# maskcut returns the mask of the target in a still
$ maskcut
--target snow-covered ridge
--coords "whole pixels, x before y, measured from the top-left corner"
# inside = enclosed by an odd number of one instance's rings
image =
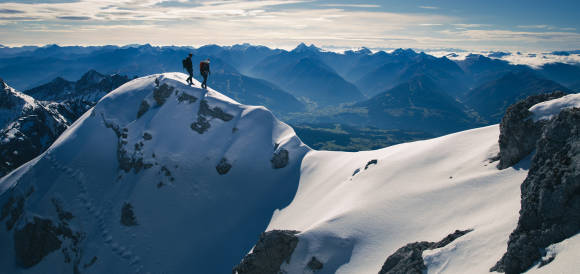
[[[5,127],[8,123],[16,118],[24,112],[32,109],[40,107],[40,106],[35,99],[25,94],[15,90],[9,86],[0,79],[0,127]]]
[[[575,107],[580,108],[580,94],[571,94],[557,99],[539,103],[529,108],[529,111],[533,113],[533,121],[545,120],[549,120],[560,113],[564,109]]]
[[[175,273],[227,273],[253,245],[255,236],[265,229],[275,209],[285,207],[294,196],[298,184],[300,163],[308,149],[288,126],[279,121],[266,108],[241,105],[213,90],[202,90],[198,81],[193,87],[186,84],[186,75],[179,73],[166,73],[136,79],[111,92],[63,133],[45,153],[0,180],[0,206],[11,210],[1,221],[10,225],[0,225],[0,268],[10,273],[71,273],[79,267],[83,273],[128,272]],[[34,237],[57,240],[50,243]],[[38,229],[45,232],[37,234],[32,233]],[[31,250],[42,250],[33,254]]]

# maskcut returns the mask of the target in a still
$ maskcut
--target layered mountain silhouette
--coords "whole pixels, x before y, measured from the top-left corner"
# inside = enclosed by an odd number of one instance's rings
[[[295,50],[288,52],[282,52],[275,55],[269,56],[252,68],[252,75],[261,78],[265,79],[285,88],[290,93],[299,98],[305,98],[319,105],[334,105],[347,102],[353,102],[363,99],[364,97],[357,87],[353,84],[346,81],[335,71],[318,57],[316,53],[316,49],[301,44]]]
[[[499,79],[490,81],[468,92],[464,99],[465,104],[471,107],[491,123],[496,123],[500,121],[508,106],[531,95],[543,93],[548,93],[558,90],[569,93],[573,91],[553,81],[543,78],[533,71],[529,70],[514,71],[506,73]]]
[[[52,101],[61,102],[69,100],[80,100],[95,103],[106,94],[116,88],[129,81],[129,77],[116,74],[112,75],[104,75],[94,70],[90,70],[75,82],[66,80],[61,77],[58,77],[46,84],[24,91],[27,94],[32,96],[36,99],[46,101]]]
[[[353,107],[361,107],[368,110],[368,123],[382,128],[423,130],[437,133],[452,132],[478,125],[477,117],[469,113],[466,108],[433,81],[431,77],[423,75],[414,78],[393,88],[379,94],[366,101],[355,104]]]
[[[439,85],[450,95],[455,96],[465,90],[466,77],[460,67],[454,62],[444,57],[438,58],[422,53],[417,53],[409,49],[407,50],[398,49],[383,59],[382,65],[356,81],[356,84],[369,95],[374,95],[385,90],[407,81],[417,76],[426,75],[436,80]]]

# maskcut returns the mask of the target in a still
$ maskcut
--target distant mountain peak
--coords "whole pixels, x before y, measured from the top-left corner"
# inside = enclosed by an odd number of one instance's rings
[[[106,77],[102,74],[93,69],[92,69],[83,75],[79,81],[82,82],[87,83],[85,82],[93,83],[97,83],[101,81]]]
[[[392,55],[401,56],[409,56],[409,57],[418,55],[415,51],[409,48],[410,49],[404,49],[400,48],[395,50],[392,52]]]
[[[371,55],[372,53],[372,51],[365,47],[362,47],[357,50],[351,50],[345,51],[345,54],[365,55]]]
[[[313,44],[312,44],[309,46],[308,47],[305,43],[301,43],[291,52],[320,52],[321,49],[317,47]]]

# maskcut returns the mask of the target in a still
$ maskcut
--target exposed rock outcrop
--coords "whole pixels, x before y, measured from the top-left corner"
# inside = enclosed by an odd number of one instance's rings
[[[285,262],[290,262],[290,258],[298,243],[298,238],[296,235],[300,231],[286,230],[272,230],[261,234],[259,240],[251,253],[246,255],[238,265],[233,268],[232,273],[235,274],[262,274],[279,273],[281,265]]]
[[[227,113],[220,108],[219,107],[215,107],[211,108],[208,104],[206,100],[201,100],[198,114],[201,115],[214,117],[226,122],[231,120],[233,119],[233,115]]]
[[[149,110],[150,106],[146,100],[143,100],[140,105],[138,110],[137,117],[138,118],[139,118]]]
[[[24,268],[29,268],[39,263],[45,256],[54,251],[60,249],[62,242],[59,238],[59,233],[58,228],[51,220],[35,217],[33,222],[27,224],[21,229],[14,232],[14,244],[16,259],[16,264]]]
[[[277,152],[275,152],[271,160],[272,168],[277,169],[283,168],[284,167],[288,164],[289,158],[289,154],[288,150],[284,149],[281,149]]]
[[[378,274],[393,274],[397,273],[406,274],[422,274],[427,270],[423,260],[422,254],[425,250],[441,248],[447,245],[456,239],[472,231],[473,230],[456,230],[454,233],[450,234],[440,241],[438,242],[426,242],[426,241],[410,243],[400,248],[394,253],[388,257]]]
[[[311,270],[315,272],[321,270],[323,267],[323,263],[319,261],[316,257],[313,256],[307,265],[307,267]]]
[[[531,153],[535,149],[537,140],[540,138],[545,121],[538,121],[534,122],[531,118],[532,113],[529,110],[529,108],[541,102],[559,98],[567,94],[557,90],[556,92],[531,96],[521,101],[510,106],[507,110],[500,124],[500,134],[499,141],[500,151],[498,156],[499,160],[498,169],[504,169],[517,163]]]
[[[208,104],[207,100],[201,100],[198,112],[197,121],[191,124],[191,129],[201,134],[207,131],[211,126],[209,120],[206,116],[212,117],[213,118],[217,118],[225,122],[232,120],[234,116],[228,113],[227,113],[217,106],[212,108]]]
[[[541,137],[537,143],[536,150],[528,175],[521,187],[521,205],[520,216],[517,227],[510,236],[507,251],[498,263],[490,270],[508,273],[522,273],[539,261],[542,256],[542,252],[547,246],[559,242],[580,232],[580,108],[563,109],[557,117],[549,121],[544,127]]]
[[[228,162],[226,158],[222,158],[216,167],[216,172],[217,170],[218,174],[223,175],[225,174],[231,169],[232,165]]]
[[[372,159],[374,160],[371,160],[366,164],[364,169],[366,170],[367,169],[372,165],[376,165],[378,163],[377,159]]]
[[[184,92],[182,92],[177,98],[180,103],[185,101],[189,103],[189,104],[193,103],[197,101],[197,97],[188,94]]]
[[[125,226],[134,226],[138,225],[138,223],[136,217],[134,213],[133,207],[131,203],[125,202],[123,205],[121,212],[121,224]]]
[[[175,88],[164,83],[160,86],[156,87],[153,92],[153,97],[156,102],[157,105],[159,106],[163,105],[175,89]]]

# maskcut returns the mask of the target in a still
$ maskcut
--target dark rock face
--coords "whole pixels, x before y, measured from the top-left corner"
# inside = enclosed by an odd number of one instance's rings
[[[442,240],[438,242],[426,242],[426,241],[411,243],[400,248],[394,253],[388,257],[378,274],[387,274],[385,273],[394,274],[407,274],[411,273],[416,274],[422,274],[427,270],[422,257],[423,250],[435,249],[443,247],[447,245],[456,239],[472,231],[473,230],[457,230],[453,233],[448,235]]]
[[[227,113],[220,108],[219,107],[215,107],[211,108],[208,104],[206,100],[202,100],[200,103],[200,106],[198,114],[201,115],[209,116],[220,119],[223,121],[229,121],[233,119],[233,115]]]
[[[491,270],[509,273],[519,273],[524,272],[540,260],[543,249],[552,244],[557,243],[580,232],[580,108],[562,110],[560,114],[545,125],[542,135],[537,143],[536,150],[527,177],[521,186],[521,207],[518,225],[511,235],[508,244],[508,250],[501,259]]]
[[[14,234],[14,245],[16,257],[16,264],[24,268],[28,268],[37,264],[48,254],[60,248],[62,243],[58,236],[57,227],[49,220],[35,217],[33,222],[28,224],[21,230],[16,230]]]
[[[259,240],[251,253],[246,255],[238,265],[233,268],[232,273],[243,274],[264,274],[279,273],[280,267],[285,261],[288,263],[293,252],[298,243],[298,238],[296,235],[300,231],[284,230],[273,230],[261,234]]]
[[[126,202],[123,205],[121,212],[121,224],[125,226],[134,226],[138,225],[136,217],[133,210],[133,206],[130,203]]]
[[[10,196],[7,202],[3,205],[1,210],[0,221],[2,221],[6,218],[9,217],[6,222],[6,229],[11,230],[19,219],[23,212],[25,199],[20,196]]]
[[[272,168],[277,169],[283,168],[288,164],[289,158],[289,152],[285,149],[281,149],[277,152],[275,152],[271,160]]]
[[[180,103],[185,101],[189,103],[189,104],[193,103],[197,101],[197,97],[188,94],[184,92],[182,92],[177,98]]]
[[[217,170],[218,174],[223,175],[227,173],[231,169],[232,165],[229,163],[228,162],[226,158],[222,158],[216,167],[216,172]]]
[[[201,134],[202,134],[208,130],[211,126],[207,117],[206,116],[217,118],[225,122],[232,120],[234,116],[225,112],[221,108],[217,107],[211,108],[208,104],[206,100],[201,100],[198,112],[197,121],[191,124],[191,129]]]
[[[307,263],[307,267],[315,272],[322,269],[323,267],[323,263],[319,261],[316,257],[312,257],[308,264]]]
[[[539,139],[545,122],[541,121],[535,122],[530,118],[532,113],[528,109],[538,103],[562,97],[566,94],[557,90],[556,92],[531,96],[509,107],[500,124],[500,134],[499,141],[500,151],[498,156],[499,160],[498,169],[504,169],[515,164],[527,156],[535,149],[537,140]]]
[[[172,94],[175,88],[164,83],[160,86],[156,87],[153,92],[153,97],[157,104],[159,106],[163,105],[166,101],[168,97]]]
[[[140,105],[138,110],[137,117],[138,118],[139,118],[149,110],[150,106],[147,102],[148,101],[143,100]]]
[[[364,170],[365,168],[365,170],[369,168],[370,165],[375,165],[379,162],[375,159],[374,159],[372,160],[371,160],[368,162],[367,163],[365,166]]]
[[[199,133],[200,134],[202,134],[208,130],[211,126],[210,124],[205,117],[201,116],[198,116],[197,121],[191,124],[191,129]]]

